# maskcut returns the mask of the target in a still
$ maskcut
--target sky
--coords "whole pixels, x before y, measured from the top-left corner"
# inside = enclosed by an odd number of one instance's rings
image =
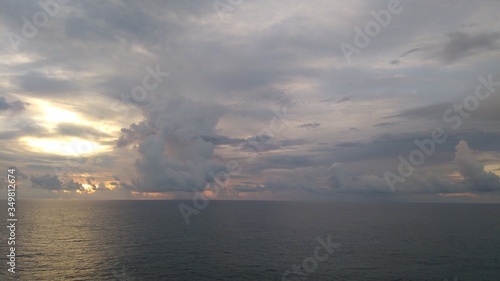
[[[354,1],[289,0],[275,1],[220,0],[212,1],[12,1],[0,1],[0,162],[4,168],[15,167],[17,171],[18,196],[22,198],[101,199],[180,199],[203,198],[214,200],[314,200],[500,203],[500,1],[487,0],[469,1],[398,1],[394,0]]]

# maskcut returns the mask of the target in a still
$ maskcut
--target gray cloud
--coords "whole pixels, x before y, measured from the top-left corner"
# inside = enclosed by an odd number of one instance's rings
[[[405,155],[415,149],[414,140],[426,138],[434,127],[446,127],[442,120],[443,112],[475,90],[478,75],[498,72],[497,1],[416,1],[404,3],[404,11],[392,18],[392,22],[348,65],[337,47],[342,41],[353,42],[354,26],[362,26],[372,19],[369,11],[385,8],[387,1],[337,3],[322,1],[272,3],[268,1],[247,2],[226,15],[227,22],[221,22],[211,1],[197,1],[121,2],[73,1],[61,7],[61,12],[24,45],[19,53],[14,53],[7,39],[0,47],[5,56],[0,63],[3,75],[0,90],[6,97],[29,101],[44,100],[53,106],[72,110],[84,119],[105,121],[124,129],[117,135],[114,150],[95,157],[83,157],[78,160],[78,171],[119,175],[115,180],[121,188],[139,191],[183,191],[202,190],[211,180],[207,173],[218,170],[226,157],[240,162],[244,168],[238,180],[256,181],[234,187],[241,191],[328,193],[363,193],[386,194],[379,175],[386,169],[393,168],[399,154]],[[499,151],[499,97],[491,97],[456,131],[448,131],[449,139],[402,188],[408,193],[494,190],[493,175],[481,173],[481,163],[456,160],[454,146],[462,139],[477,151]],[[15,161],[37,173],[51,171],[53,163],[63,167],[68,158],[31,151],[29,145],[10,147],[8,141],[25,136],[56,139],[60,136],[87,138],[109,137],[90,127],[62,122],[46,124],[41,111],[20,101],[9,101],[1,97],[0,161]],[[31,18],[40,8],[37,2],[7,1],[2,3],[1,32],[21,33],[22,17]],[[142,83],[148,66],[157,66],[172,75],[149,92],[145,102],[130,102],[116,109],[110,103],[130,94],[132,89]],[[460,168],[469,183],[461,183],[453,187],[446,175],[454,165]],[[276,117],[286,119],[285,129],[273,134],[261,131]],[[16,123],[25,116],[38,116],[33,125]],[[58,185],[52,178],[34,178],[36,183]],[[344,164],[326,171],[333,161]],[[248,161],[249,152],[258,154],[254,160]],[[67,182],[67,189],[76,188],[76,183]],[[99,190],[100,183],[93,179],[91,184]],[[399,67],[383,65],[390,60]],[[11,112],[17,113],[14,121],[9,119]],[[472,183],[483,187],[471,188]]]
[[[231,138],[226,136],[218,135],[213,135],[211,136],[201,136],[201,137],[204,141],[209,142],[215,145],[228,145],[237,146],[241,144],[246,142],[248,140],[237,138]]]
[[[484,165],[475,159],[473,152],[470,148],[466,142],[462,141],[456,146],[456,157],[455,159],[459,166],[460,172],[463,177],[466,184],[471,191],[482,192],[496,191],[500,191],[500,177],[495,174],[484,170]]]
[[[320,123],[304,123],[306,124],[301,124],[296,127],[300,128],[309,129],[309,130],[314,129],[318,129],[316,128],[320,127]]]
[[[34,71],[22,75],[16,79],[22,90],[25,91],[35,93],[43,93],[46,95],[54,95],[69,94],[67,93],[76,89],[75,83],[71,83],[70,81],[48,77],[42,73]]]
[[[80,125],[69,123],[61,123],[57,125],[57,134],[60,135],[69,136],[82,137],[91,136],[95,138],[106,137],[111,137],[107,133],[99,131],[94,128],[87,126]]]
[[[419,50],[419,48],[413,48],[409,50],[404,53],[400,56],[401,58],[406,56],[410,54]]]
[[[70,178],[66,178],[62,180],[56,175],[47,174],[43,175],[38,175],[40,176],[32,175],[30,178],[32,185],[32,187],[45,189],[52,190],[65,190],[69,191],[84,190],[83,186],[79,183]]]
[[[47,175],[35,176],[31,176],[31,180],[33,187],[38,187],[42,188],[55,190],[59,190],[62,188],[62,184],[58,177],[56,175],[52,175],[46,174]]]
[[[456,32],[448,35],[448,39],[442,50],[440,54],[441,58],[447,63],[453,63],[463,58],[477,53],[500,48],[497,41],[500,39],[500,32],[472,34],[464,32]]]
[[[214,135],[215,127],[224,112],[224,107],[206,104],[181,97],[176,99],[166,99],[144,106],[143,111],[147,121],[138,124],[134,124],[128,129],[122,130],[122,137],[117,143],[122,146],[133,141],[138,142],[138,151],[141,157],[135,164],[139,176],[132,181],[132,186],[139,191],[184,191],[203,190],[210,180],[208,176],[209,172],[219,170],[220,166],[212,161],[215,144],[203,140],[202,135]]]
[[[24,110],[25,108],[25,104],[20,101],[7,102],[5,98],[6,97],[0,96],[0,112],[2,111],[11,110],[15,111]]]
[[[33,123],[29,124],[24,123],[26,124],[16,124],[16,126],[11,126],[13,127],[17,127],[16,129],[12,130],[4,131],[0,132],[0,139],[10,140],[11,139],[16,139],[23,136],[44,136],[48,135],[48,130],[45,128]]]

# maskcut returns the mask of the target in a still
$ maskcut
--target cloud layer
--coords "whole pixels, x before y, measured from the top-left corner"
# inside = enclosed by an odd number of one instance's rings
[[[189,198],[191,191],[204,191],[215,183],[212,174],[227,169],[228,163],[237,163],[242,172],[232,175],[224,198],[277,199],[333,199],[345,196],[413,200],[425,195],[425,200],[457,200],[500,203],[498,184],[500,164],[500,94],[498,65],[500,61],[500,34],[498,30],[499,1],[401,1],[401,12],[392,15],[389,23],[347,60],[340,46],[344,42],[352,44],[360,40],[358,31],[378,22],[373,15],[387,9],[388,1],[244,1],[224,11],[215,9],[211,1],[58,2],[57,10],[48,10],[38,3],[11,0],[0,3],[0,144],[0,161],[7,166],[14,164],[31,179],[35,191],[55,190],[54,196],[119,196],[166,196],[170,198]],[[443,128],[448,139],[392,193],[384,177],[384,172],[397,170],[399,155],[408,156],[415,148],[415,140],[428,138],[435,128]],[[476,109],[461,112],[473,105],[470,98],[480,85],[491,94],[487,99],[478,101]],[[47,13],[48,22],[36,24],[35,13]],[[485,85],[477,77],[490,78],[495,82]],[[449,109],[454,122],[447,122],[444,115]]]

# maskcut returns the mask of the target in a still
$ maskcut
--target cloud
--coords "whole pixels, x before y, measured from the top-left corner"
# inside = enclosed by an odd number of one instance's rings
[[[38,187],[48,189],[56,190],[60,190],[62,186],[62,184],[59,179],[56,175],[52,175],[46,174],[47,175],[35,176],[31,176],[31,180],[33,188],[34,187]]]
[[[429,137],[431,130],[438,126],[449,129],[442,119],[445,111],[474,91],[478,76],[497,72],[499,37],[496,17],[499,1],[472,2],[463,0],[435,2],[429,0],[405,3],[403,12],[393,17],[393,26],[382,30],[348,65],[338,46],[342,41],[353,42],[354,28],[372,20],[369,10],[380,11],[388,2],[379,0],[369,2],[309,1],[304,5],[286,5],[259,0],[246,3],[227,13],[222,23],[210,1],[119,2],[73,1],[60,7],[60,12],[15,54],[7,39],[1,46],[0,69],[4,70],[0,85],[0,121],[1,161],[15,161],[31,174],[52,173],[52,167],[64,167],[67,159],[32,149],[28,145],[10,146],[11,140],[26,136],[55,139],[107,137],[99,144],[108,146],[110,138],[116,139],[115,149],[94,157],[82,158],[71,171],[94,174],[93,186],[99,190],[100,178],[120,175],[115,179],[122,188],[138,191],[183,191],[202,190],[211,179],[208,173],[220,169],[224,158],[240,161],[244,170],[234,181],[241,185],[235,190],[277,192],[382,193],[381,175],[387,169],[394,169],[398,154],[408,155],[415,147],[414,140]],[[467,119],[459,131],[447,131],[449,138],[397,192],[416,193],[467,191],[476,183],[483,190],[493,190],[491,175],[481,174],[481,164],[455,160],[454,147],[461,138],[473,147],[485,151],[499,151],[500,98],[495,94]],[[39,99],[51,106],[73,111],[82,121],[103,120],[114,128],[123,128],[121,132],[101,131],[65,120],[45,121],[43,109],[28,107],[23,101],[35,102]],[[148,100],[114,106],[109,102],[119,100],[144,82],[147,67],[157,65],[172,75],[152,90],[148,87]],[[5,10],[11,11],[0,18],[0,30],[21,33],[22,17],[30,19],[41,7],[35,2],[11,1],[5,3]],[[450,180],[447,173],[460,166],[469,183]],[[36,123],[21,125],[18,119],[29,116]],[[61,180],[61,188],[76,188],[77,184]],[[405,67],[386,67],[390,59]],[[342,162],[341,166],[327,170],[332,162]],[[272,134],[268,131],[282,125],[284,129]],[[249,161],[249,152],[259,156]],[[498,164],[492,160],[488,167]]]
[[[460,141],[455,147],[455,161],[458,166],[458,170],[464,179],[458,181],[445,178],[436,173],[417,171],[397,187],[396,192],[400,193],[431,194],[479,193],[500,191],[500,177],[491,172],[485,172],[483,164],[478,161],[474,155],[475,153],[468,145],[466,141]],[[333,163],[328,170],[328,182],[333,191],[338,192],[355,192],[370,193],[389,192],[390,190],[385,178],[378,175],[349,173],[345,172],[340,163]]]
[[[497,42],[500,38],[500,32],[482,33],[471,34],[464,32],[456,32],[448,35],[448,39],[441,52],[440,55],[444,62],[449,63],[453,63],[465,57],[482,52],[486,51],[500,48]]]
[[[419,50],[419,48],[413,48],[400,55],[398,59],[395,59],[390,62],[393,65],[398,65],[402,62],[401,58],[405,58],[404,57]]]
[[[30,178],[32,185],[32,187],[58,191],[59,190],[73,191],[82,190],[86,189],[79,183],[68,177],[62,180],[56,175],[46,174],[44,175],[32,175]]]
[[[417,51],[420,49],[418,48],[413,48],[409,50],[404,53],[400,56],[401,58],[407,56],[407,55]]]
[[[6,97],[0,96],[0,112],[9,110],[16,111],[24,110],[25,108],[25,104],[20,101],[7,102],[5,98]]]
[[[337,192],[390,192],[389,186],[387,184],[386,180],[382,177],[374,175],[351,175],[346,173],[343,169],[341,164],[337,162],[332,164],[327,170],[328,174],[328,181],[329,187],[333,190]]]
[[[235,191],[242,192],[259,192],[268,191],[268,189],[258,185],[250,186],[241,185],[237,185],[233,187]]]
[[[238,146],[238,145],[247,141],[246,139],[236,138],[231,138],[226,136],[218,135],[213,135],[211,136],[201,136],[201,137],[204,141],[209,142],[215,145],[227,145]]]
[[[320,127],[320,123],[304,123],[306,124],[301,124],[296,127],[301,128],[302,128],[311,130],[316,129]]]
[[[82,190],[84,189],[82,185],[80,183],[73,181],[75,180],[70,179],[62,183],[62,184],[61,188],[64,190],[74,191],[78,190]]]
[[[88,126],[81,125],[70,123],[61,123],[57,125],[57,134],[60,135],[68,136],[81,137],[86,137],[91,136],[99,138],[100,137],[110,137],[107,133],[100,131]]]
[[[458,164],[460,173],[463,176],[465,183],[469,188],[469,190],[477,192],[481,192],[500,191],[500,177],[495,174],[491,172],[486,172],[484,169],[484,164],[480,163],[474,156],[474,152],[468,145],[466,141],[460,141],[456,147],[456,156],[455,160]]]
[[[44,136],[49,134],[48,130],[45,128],[31,121],[26,121],[28,122],[23,122],[15,124],[15,126],[11,126],[17,128],[13,130],[4,131],[0,132],[0,140],[4,139],[7,140],[12,139],[16,139],[23,136],[35,136],[39,137]]]
[[[145,137],[155,134],[154,130],[144,121],[139,122],[131,124],[129,129],[123,127],[121,130],[122,133],[116,143],[118,147],[123,147],[135,142],[143,141]]]
[[[71,82],[67,80],[56,78],[49,77],[40,72],[32,71],[18,77],[17,80],[18,84],[23,91],[34,93],[43,93],[46,95],[60,95],[65,94],[76,89],[76,84]]]
[[[208,182],[210,182],[209,172],[216,172],[223,167],[213,161],[215,144],[203,140],[202,136],[216,134],[215,127],[225,110],[222,106],[206,104],[183,97],[177,98],[166,98],[147,105],[142,108],[146,120],[138,124],[132,124],[129,129],[122,130],[122,135],[118,142],[119,147],[135,141],[140,158],[134,163],[138,177],[132,180],[132,186],[138,191],[184,191],[203,190]]]
[[[393,127],[393,126],[398,123],[396,122],[380,122],[382,123],[378,123],[372,126],[375,126],[373,127],[386,128]]]

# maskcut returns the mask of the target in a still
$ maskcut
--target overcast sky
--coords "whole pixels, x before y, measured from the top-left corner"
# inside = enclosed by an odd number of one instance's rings
[[[314,1],[289,0],[277,1],[40,1],[0,1],[0,161],[3,167],[17,167],[21,194],[25,198],[93,198],[97,199],[148,198],[192,198],[195,190],[212,199],[347,200],[457,202],[500,202],[500,1],[489,0],[477,1]]]

